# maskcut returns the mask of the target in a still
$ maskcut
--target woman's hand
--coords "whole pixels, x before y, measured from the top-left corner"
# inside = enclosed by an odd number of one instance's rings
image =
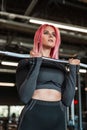
[[[30,56],[33,57],[42,57],[42,54],[41,53],[37,53],[32,50],[30,52]]]
[[[80,65],[80,60],[79,59],[75,59],[71,58],[70,60],[69,58],[69,63],[73,65]]]

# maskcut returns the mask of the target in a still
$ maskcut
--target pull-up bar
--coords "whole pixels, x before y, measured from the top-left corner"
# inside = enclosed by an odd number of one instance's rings
[[[13,57],[22,58],[30,58],[30,55],[28,54],[21,54],[12,52],[4,51],[0,51],[1,56],[2,55],[5,55]],[[43,57],[42,58],[47,60],[52,61],[63,63],[67,64],[70,63],[66,60],[55,59]],[[80,66],[84,68],[87,68],[87,64],[81,63],[80,62]]]

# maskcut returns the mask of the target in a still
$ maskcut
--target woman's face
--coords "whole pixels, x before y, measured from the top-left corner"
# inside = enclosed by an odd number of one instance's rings
[[[54,28],[50,26],[48,26],[43,30],[42,39],[42,43],[43,47],[48,48],[53,48],[55,45],[56,38],[56,34]]]

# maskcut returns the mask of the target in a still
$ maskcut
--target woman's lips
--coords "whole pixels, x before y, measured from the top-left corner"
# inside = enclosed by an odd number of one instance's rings
[[[50,42],[53,42],[53,40],[51,39],[47,40]]]

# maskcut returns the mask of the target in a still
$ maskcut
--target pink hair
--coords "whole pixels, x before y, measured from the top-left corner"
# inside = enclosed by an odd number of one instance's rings
[[[53,28],[54,29],[56,34],[56,39],[55,46],[56,47],[52,48],[50,55],[51,55],[51,58],[58,59],[59,55],[59,48],[61,40],[60,36],[60,32],[58,28],[57,28],[52,25],[47,24],[41,25],[36,32],[34,38],[34,43],[33,50],[36,52],[41,52],[42,48],[42,38],[43,30],[48,26],[54,27]]]

